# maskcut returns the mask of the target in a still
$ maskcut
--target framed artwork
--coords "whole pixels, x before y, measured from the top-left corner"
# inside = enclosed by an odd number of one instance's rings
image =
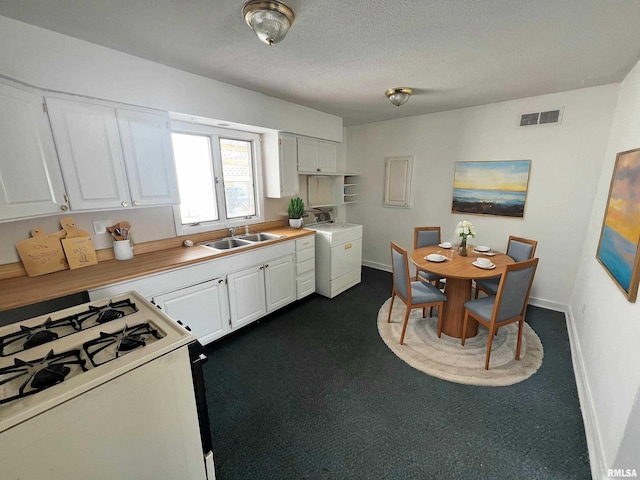
[[[458,213],[515,217],[523,217],[527,193],[531,160],[512,160],[510,161],[486,161],[456,162],[454,177],[452,208],[452,213]]]
[[[624,293],[628,301],[635,302],[637,296],[640,273],[639,241],[640,237],[640,149],[634,149],[617,154],[616,161],[612,178],[599,242],[596,257],[614,281]]]
[[[412,156],[405,156],[401,157],[385,157],[385,177],[383,206],[388,207],[395,207],[410,208],[410,196],[412,172]]]

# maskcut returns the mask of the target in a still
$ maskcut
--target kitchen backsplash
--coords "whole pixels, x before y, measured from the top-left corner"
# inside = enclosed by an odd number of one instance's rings
[[[132,224],[131,239],[133,243],[139,243],[176,237],[172,206],[155,207],[85,213],[73,212],[66,212],[65,214],[4,223],[0,223],[0,264],[21,262],[15,244],[19,241],[31,237],[30,230],[36,226],[42,226],[46,233],[50,233],[60,230],[60,219],[72,215],[78,228],[88,231],[92,237],[95,249],[98,250],[112,247],[113,238],[107,233],[103,234],[95,234],[93,224],[93,220],[110,220],[114,223],[126,220]],[[282,220],[280,214],[286,211],[289,199],[265,199],[265,221]]]

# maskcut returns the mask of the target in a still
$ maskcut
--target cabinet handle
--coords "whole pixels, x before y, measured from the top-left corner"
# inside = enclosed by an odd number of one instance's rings
[[[123,207],[127,207],[128,206],[128,202],[124,201],[122,201],[121,204]]]
[[[269,266],[269,264],[267,264],[266,263],[265,268],[268,268]]]
[[[346,244],[345,245],[345,250],[348,249],[352,248],[352,244],[350,243]]]
[[[223,278],[222,280],[221,278],[218,282],[219,284],[223,284],[224,282]]]
[[[66,211],[68,210],[68,206],[66,205],[62,205],[61,208],[62,211]]]
[[[137,200],[136,199],[133,203],[134,206],[138,206],[140,205],[140,201]]]

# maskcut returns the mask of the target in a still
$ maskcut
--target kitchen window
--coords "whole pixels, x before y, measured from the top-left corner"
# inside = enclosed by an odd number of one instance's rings
[[[207,126],[172,122],[172,138],[181,204],[173,209],[178,235],[214,230],[262,221],[261,215],[259,175],[260,135],[247,132],[221,129]]]

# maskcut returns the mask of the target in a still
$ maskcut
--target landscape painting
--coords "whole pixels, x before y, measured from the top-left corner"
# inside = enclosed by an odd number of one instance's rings
[[[452,206],[452,213],[458,213],[515,217],[523,217],[526,198],[531,160],[514,160],[512,161],[490,161],[456,162]]]
[[[637,294],[640,274],[639,267],[640,259],[638,248],[640,237],[640,149],[618,153],[613,174],[598,247],[596,257],[623,292],[630,302],[635,302]]]

